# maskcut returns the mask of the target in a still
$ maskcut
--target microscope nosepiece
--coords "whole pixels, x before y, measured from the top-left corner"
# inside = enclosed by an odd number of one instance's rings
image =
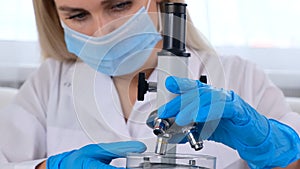
[[[153,133],[158,136],[158,135],[165,134],[167,129],[169,129],[170,125],[167,119],[156,119],[155,122],[153,129]]]

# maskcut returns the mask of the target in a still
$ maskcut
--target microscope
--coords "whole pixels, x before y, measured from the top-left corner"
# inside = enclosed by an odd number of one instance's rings
[[[138,100],[143,102],[145,92],[157,92],[157,106],[160,107],[176,97],[176,95],[168,91],[165,86],[165,81],[168,76],[176,76],[178,77],[187,78],[189,73],[188,66],[188,61],[191,54],[186,52],[185,44],[186,38],[186,9],[187,5],[183,3],[165,3],[163,14],[164,25],[163,34],[163,49],[157,53],[158,61],[157,71],[158,71],[157,83],[153,82],[147,82],[146,80],[145,73],[139,73],[138,94]],[[200,135],[195,123],[190,124],[186,126],[178,126],[175,122],[174,118],[164,119],[158,118],[157,110],[150,114],[146,122],[149,127],[153,129],[153,133],[157,136],[155,154],[160,155],[165,155],[169,153],[176,153],[176,149],[172,148],[168,148],[168,145],[173,144],[173,147],[183,139],[187,139],[191,147],[197,151],[203,149],[203,143],[201,139],[197,138]],[[201,76],[200,80],[206,84],[206,76]]]

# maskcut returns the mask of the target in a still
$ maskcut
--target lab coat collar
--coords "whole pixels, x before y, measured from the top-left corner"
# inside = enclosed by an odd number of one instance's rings
[[[112,81],[110,77],[103,74],[97,72],[82,62],[78,62],[76,65],[73,76],[73,95],[74,105],[77,116],[82,128],[92,141],[97,142],[111,142],[117,140],[128,140],[130,137],[123,115],[122,111],[116,90]]]

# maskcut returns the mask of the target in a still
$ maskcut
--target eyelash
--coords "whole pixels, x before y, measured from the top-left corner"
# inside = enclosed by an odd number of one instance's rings
[[[112,6],[110,9],[111,10],[113,11],[111,12],[123,12],[123,11],[128,9],[132,5],[132,1],[125,1],[123,2],[117,3],[117,4]],[[89,13],[87,12],[81,12],[79,13],[68,17],[67,19],[74,20],[80,22],[80,21],[84,21]]]
[[[69,18],[66,19],[69,19],[79,21],[83,21],[88,14],[87,12],[82,12],[77,14],[67,17]]]
[[[126,1],[118,3],[117,4],[112,6],[111,9],[113,12],[121,12],[129,8],[130,8],[131,4],[132,6],[132,1]]]

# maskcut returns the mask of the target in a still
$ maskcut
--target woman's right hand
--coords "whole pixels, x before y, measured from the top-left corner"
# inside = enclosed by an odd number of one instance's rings
[[[68,168],[77,169],[88,169],[92,168],[99,169],[117,169],[109,164],[112,159],[118,158],[122,158],[126,157],[126,154],[130,152],[142,153],[146,150],[146,146],[142,143],[137,141],[130,141],[126,142],[105,143],[95,144],[91,144],[83,147],[77,150],[71,151],[49,157],[45,165],[45,162],[41,163],[36,169],[42,169],[44,165],[48,169],[70,169]]]

